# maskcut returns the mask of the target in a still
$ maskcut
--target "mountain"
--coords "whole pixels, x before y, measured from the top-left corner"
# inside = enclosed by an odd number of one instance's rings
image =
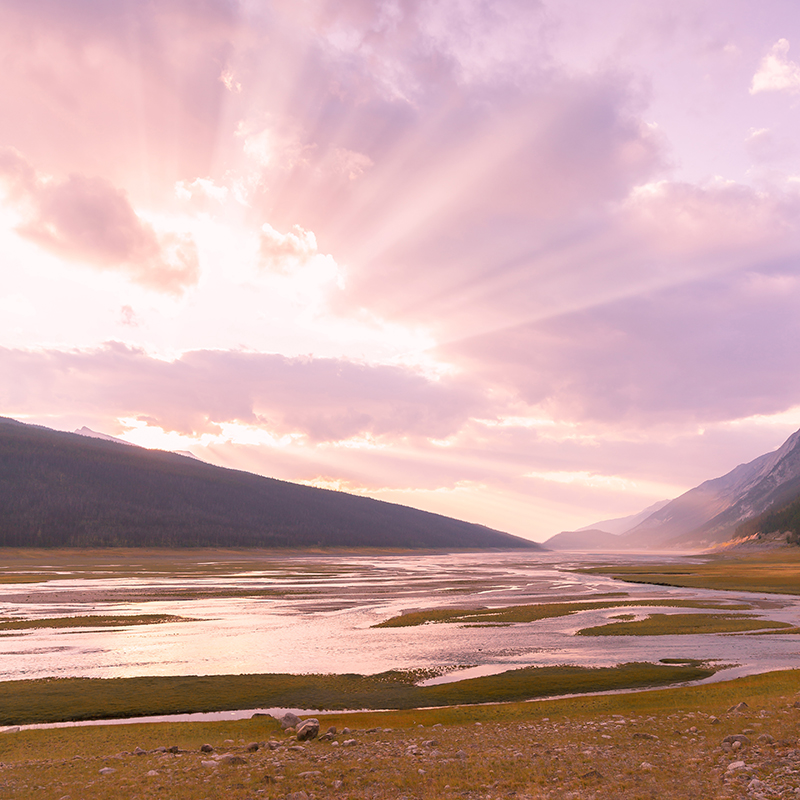
[[[615,518],[594,523],[579,529],[575,532],[581,532],[594,530],[611,534],[622,534],[628,531],[643,521],[652,514],[667,504],[670,500],[662,500],[651,505],[636,514],[620,518]]]
[[[625,549],[625,544],[619,535],[596,529],[582,529],[577,531],[564,531],[549,538],[542,545],[548,549],[559,551],[568,551],[572,550],[583,551],[606,550],[616,550]]]
[[[800,495],[800,431],[796,431],[777,451],[763,455],[746,464],[740,465],[722,477],[704,482],[662,507],[623,535],[627,547],[634,548],[702,548],[730,539],[741,523],[765,512],[782,507]]]
[[[177,454],[144,449],[94,437],[60,432],[0,417],[0,546],[81,547],[115,546],[150,547],[338,547],[519,549],[542,549],[539,544],[489,528],[403,506],[339,492],[315,488],[215,466]]]
[[[100,439],[130,446],[139,446],[119,438],[95,431],[85,426],[75,430],[74,433],[85,437]],[[189,451],[183,450],[170,452],[197,460],[202,460]]]
[[[92,430],[85,425],[73,432],[78,435],[114,442],[131,446],[137,446],[122,439]]]

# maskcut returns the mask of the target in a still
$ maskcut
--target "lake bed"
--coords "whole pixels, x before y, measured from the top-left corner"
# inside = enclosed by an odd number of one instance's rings
[[[377,673],[393,669],[434,669],[433,681],[457,680],[521,667],[558,665],[609,666],[627,662],[682,658],[707,659],[729,666],[717,678],[800,666],[800,636],[778,633],[766,635],[718,634],[671,636],[575,636],[578,629],[604,624],[622,612],[619,608],[585,610],[574,614],[505,626],[471,626],[431,623],[415,627],[375,628],[375,624],[408,611],[445,607],[460,608],[500,607],[518,604],[613,599],[631,601],[689,599],[761,604],[747,612],[768,619],[800,625],[800,597],[634,584],[571,570],[600,563],[663,563],[680,559],[675,556],[511,552],[424,554],[248,554],[247,558],[208,551],[196,555],[189,568],[155,571],[128,550],[124,562],[111,550],[92,574],[54,576],[50,565],[49,581],[0,584],[0,620],[92,615],[175,614],[192,621],[112,628],[40,628],[0,633],[0,681],[56,677],[112,677],[270,673]],[[687,609],[633,607],[622,609],[640,619],[650,613],[686,613]]]

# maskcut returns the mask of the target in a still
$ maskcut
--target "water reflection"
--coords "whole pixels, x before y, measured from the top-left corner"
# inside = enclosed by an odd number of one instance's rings
[[[800,624],[800,605],[797,598],[618,583],[602,576],[565,573],[569,568],[600,560],[607,563],[609,556],[576,558],[574,554],[472,553],[435,555],[265,557],[258,566],[207,562],[212,574],[186,572],[175,578],[151,575],[78,579],[70,577],[41,584],[4,585],[0,590],[0,618],[37,618],[89,614],[177,614],[195,621],[112,629],[38,629],[0,633],[0,680],[57,676],[113,677],[139,675],[346,672],[368,674],[395,668],[445,667],[457,670],[456,677],[496,672],[521,666],[569,664],[608,666],[629,661],[669,658],[709,658],[740,666],[738,672],[800,666],[800,636],[774,634],[767,636],[715,635],[644,637],[575,637],[576,629],[606,623],[619,609],[589,610],[569,616],[501,627],[465,627],[439,624],[406,628],[374,629],[371,625],[406,611],[444,606],[470,608],[597,598],[611,594],[629,599],[678,598],[769,600],[774,607],[756,611],[765,618]],[[260,596],[217,596],[237,591],[273,593]],[[652,609],[633,607],[624,611],[642,616]],[[637,557],[626,555],[619,560],[629,563]]]

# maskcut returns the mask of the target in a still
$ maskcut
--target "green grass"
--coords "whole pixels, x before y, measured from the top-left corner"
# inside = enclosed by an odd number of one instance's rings
[[[738,610],[752,608],[747,604],[728,604],[710,601],[667,599],[655,599],[653,600],[627,600],[529,604],[487,609],[446,608],[425,610],[407,613],[394,617],[372,626],[376,628],[410,627],[433,623],[478,624],[485,626],[492,624],[527,623],[543,619],[569,615],[584,610],[631,607],[665,607]]]
[[[164,676],[104,679],[76,678],[0,682],[0,723],[5,725],[142,716],[266,707],[297,707],[321,709],[368,708],[414,708],[488,702],[505,702],[557,695],[664,685],[701,679],[715,674],[713,669],[691,665],[631,663],[609,668],[590,668],[567,666],[526,668],[433,686],[416,686],[421,673],[392,671],[371,676],[350,675],[301,675],[279,674],[203,676]]]
[[[141,614],[139,615],[88,615],[65,617],[34,619],[17,619],[0,621],[0,631],[36,629],[41,628],[73,628],[120,627],[188,621],[197,621],[192,619],[168,614]]]
[[[714,614],[652,614],[646,619],[635,621],[623,621],[591,627],[579,630],[576,634],[586,636],[650,636],[731,633],[761,630],[768,628],[775,629],[792,628],[791,623],[765,620],[746,615]]]
[[[735,591],[778,593],[795,595],[800,594],[800,548],[787,548],[754,556],[738,557],[729,555],[708,557],[704,562],[663,565],[656,564],[650,565],[624,566],[612,565],[577,569],[576,572],[607,575],[627,582]]]

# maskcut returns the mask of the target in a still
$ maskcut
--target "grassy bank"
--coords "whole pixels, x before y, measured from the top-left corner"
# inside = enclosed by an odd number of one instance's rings
[[[770,629],[774,632],[784,632],[783,629],[794,629],[791,623],[786,622],[765,620],[747,615],[709,614],[652,614],[645,619],[636,621],[623,621],[586,628],[577,631],[577,635],[590,636],[629,636],[690,635],[728,633],[737,633]]]
[[[0,631],[11,631],[44,628],[75,628],[118,627],[158,624],[171,622],[196,621],[189,618],[166,614],[142,614],[138,615],[85,615],[65,617],[32,619],[17,619],[0,621]]]
[[[515,797],[530,800],[637,800],[757,797],[794,797],[800,778],[796,769],[799,710],[793,707],[800,689],[800,671],[787,671],[702,686],[547,701],[390,712],[320,715],[322,730],[333,724],[339,731],[333,742],[313,741],[298,745],[270,718],[214,723],[171,723],[63,729],[0,734],[0,797],[18,800],[60,799],[107,800],[122,798],[186,800],[276,800],[297,793],[340,800],[439,800],[446,797],[482,800]],[[725,743],[728,736],[746,737],[746,744]],[[199,751],[206,742],[214,749],[210,754]]]
[[[709,557],[701,563],[693,563],[688,560],[681,564],[624,566],[612,565],[577,569],[577,573],[606,575],[628,582],[695,588],[703,588],[733,591],[776,593],[796,595],[800,593],[800,548],[787,548],[756,555],[736,556],[729,554]]]
[[[720,602],[676,599],[630,600],[621,600],[572,602],[568,603],[545,603],[518,605],[498,608],[470,609],[446,608],[422,610],[399,615],[372,626],[376,628],[410,627],[433,623],[446,623],[468,625],[481,625],[526,623],[544,619],[570,615],[580,611],[632,607],[663,607],[709,609],[726,609],[735,610],[752,608],[747,604],[729,604]]]
[[[569,666],[528,668],[432,686],[416,686],[420,673],[393,671],[371,676],[349,675],[301,675],[281,674],[172,677],[168,676],[103,679],[75,678],[0,682],[0,724],[8,725],[227,710],[266,707],[403,709],[477,703],[515,701],[556,695],[659,686],[711,677],[715,670],[690,664],[630,663],[611,668],[588,668]]]

